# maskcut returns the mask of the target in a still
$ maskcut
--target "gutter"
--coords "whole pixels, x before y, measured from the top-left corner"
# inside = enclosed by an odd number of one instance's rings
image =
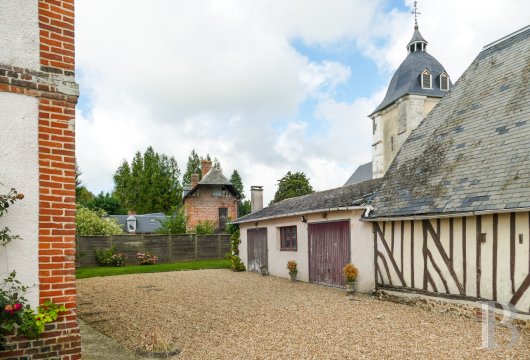
[[[364,218],[359,220],[367,222],[386,221],[416,220],[430,219],[447,218],[465,217],[483,215],[488,215],[500,213],[526,212],[530,211],[530,208],[515,208],[513,209],[484,210],[480,211],[461,212],[442,214],[444,213],[439,214],[404,216],[383,217],[369,218]]]
[[[347,206],[349,207],[326,208],[314,210],[306,211],[301,211],[293,213],[283,214],[264,217],[240,221],[235,220],[229,223],[233,224],[239,224],[273,219],[294,216],[298,216],[322,212],[341,211],[358,210],[362,210],[366,209],[366,206]]]

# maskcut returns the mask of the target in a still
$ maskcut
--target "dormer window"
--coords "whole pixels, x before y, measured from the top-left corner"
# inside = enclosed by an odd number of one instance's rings
[[[445,72],[440,75],[440,89],[446,91],[450,90],[449,89],[449,76]]]
[[[421,77],[421,85],[423,89],[432,89],[432,75],[430,71],[426,69],[422,72]]]

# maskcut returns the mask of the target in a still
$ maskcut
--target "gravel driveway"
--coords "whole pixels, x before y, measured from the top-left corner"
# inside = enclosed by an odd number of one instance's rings
[[[404,305],[381,301],[360,295],[354,300],[348,300],[343,290],[305,283],[294,283],[289,280],[249,273],[234,273],[228,270],[201,270],[151,274],[143,274],[78,280],[79,314],[84,321],[128,348],[133,349],[141,346],[143,334],[156,327],[163,330],[182,351],[175,359],[406,359],[530,359],[530,333],[521,333],[518,345],[512,348],[502,346],[494,350],[479,349],[481,342],[481,324],[475,320],[455,317]],[[497,343],[506,345],[509,339],[509,332],[501,327],[497,332]]]

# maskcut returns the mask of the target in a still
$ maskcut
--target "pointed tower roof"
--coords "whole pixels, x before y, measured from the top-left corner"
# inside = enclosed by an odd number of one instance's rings
[[[426,51],[426,46],[428,43],[422,35],[419,30],[419,28],[417,24],[415,24],[414,28],[414,32],[412,37],[408,44],[407,45],[407,50],[408,48],[410,52],[410,46],[416,43],[422,43],[424,44],[423,48],[424,50],[422,51]]]

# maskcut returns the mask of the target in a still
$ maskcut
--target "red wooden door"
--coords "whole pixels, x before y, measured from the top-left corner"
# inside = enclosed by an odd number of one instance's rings
[[[250,271],[260,272],[260,266],[268,266],[268,258],[267,235],[267,228],[259,228],[255,229],[247,229],[247,248],[248,260],[247,269]]]
[[[313,224],[308,224],[309,242],[309,278],[310,282],[340,287],[346,286],[342,275],[342,269],[346,264],[350,262],[350,230],[349,221],[334,222]]]

